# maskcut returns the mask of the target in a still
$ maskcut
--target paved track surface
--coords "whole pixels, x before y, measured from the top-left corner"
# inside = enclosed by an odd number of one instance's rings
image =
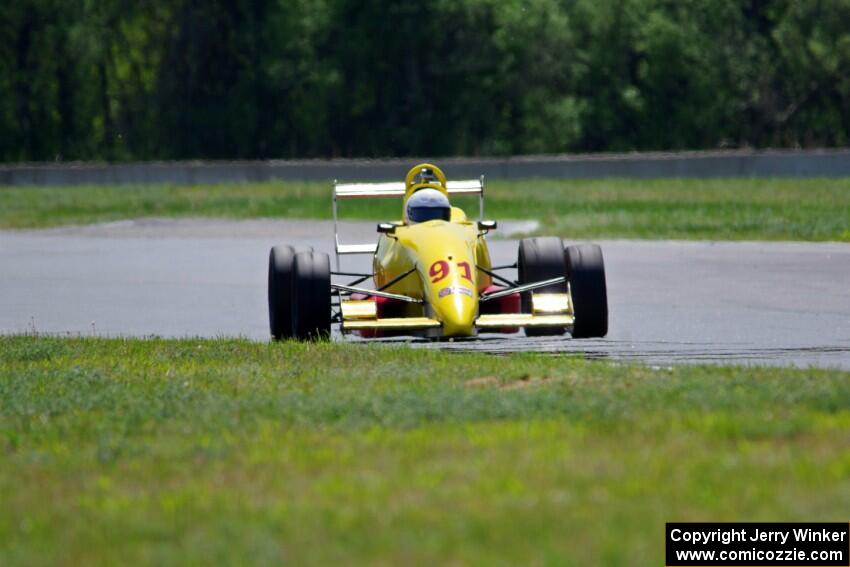
[[[722,242],[602,241],[608,277],[611,327],[609,337],[600,340],[528,339],[521,335],[488,335],[474,341],[412,342],[421,347],[498,352],[535,350],[556,353],[581,353],[594,358],[635,359],[654,364],[705,362],[838,367],[850,369],[850,245],[834,243],[727,243]],[[321,221],[237,221],[152,219],[37,231],[0,231],[0,331],[143,336],[242,336],[262,340],[267,338],[266,276],[268,248],[277,242],[305,243],[330,253],[331,224]],[[375,238],[373,223],[347,223],[341,227],[346,242],[369,242]],[[491,245],[496,263],[513,263],[516,252],[515,240],[492,240]],[[346,258],[343,269],[367,269],[368,257]],[[520,223],[506,228],[521,231],[532,227]]]

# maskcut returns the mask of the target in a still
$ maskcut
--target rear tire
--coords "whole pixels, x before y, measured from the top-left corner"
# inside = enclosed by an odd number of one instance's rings
[[[568,277],[573,304],[575,320],[572,334],[573,338],[581,338],[604,337],[608,330],[608,315],[607,292],[603,257],[601,249],[598,245],[588,244],[589,245],[568,246],[565,251],[567,263]]]
[[[291,307],[292,301],[292,273],[294,258],[296,253],[313,250],[306,247],[295,247],[287,245],[282,245],[271,248],[269,259],[268,280],[268,298],[270,331],[274,340],[293,338],[292,311]]]
[[[302,252],[295,255],[293,269],[293,292],[292,315],[294,337],[300,340],[323,340],[330,338],[331,314],[331,293],[330,260],[327,254],[315,252]]]
[[[520,285],[563,276],[567,275],[563,242],[559,237],[539,237],[537,238],[524,239],[520,242],[518,254],[518,277]],[[525,329],[526,336],[545,336],[562,335],[567,329],[563,327],[535,328],[530,327]],[[558,284],[554,284],[534,291],[542,293],[567,293],[566,282]],[[521,307],[523,313],[532,313],[532,304],[531,297],[533,292],[529,291],[521,294]]]

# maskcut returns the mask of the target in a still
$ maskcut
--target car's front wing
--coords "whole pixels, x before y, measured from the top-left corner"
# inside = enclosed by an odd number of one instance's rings
[[[557,293],[540,293],[532,295],[533,313],[508,313],[479,315],[474,324],[476,329],[485,330],[526,327],[571,327],[575,322],[569,294]],[[348,332],[369,330],[400,331],[418,331],[438,329],[443,325],[436,319],[424,317],[378,318],[374,302],[367,300],[345,300],[341,302],[342,312],[342,332]]]

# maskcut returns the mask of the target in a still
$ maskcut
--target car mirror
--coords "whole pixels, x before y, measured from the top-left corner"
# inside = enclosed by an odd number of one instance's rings
[[[497,222],[494,220],[482,220],[478,222],[478,229],[485,231],[493,230],[497,228]]]
[[[379,223],[377,226],[377,232],[384,234],[394,234],[397,227],[395,224],[389,223]]]

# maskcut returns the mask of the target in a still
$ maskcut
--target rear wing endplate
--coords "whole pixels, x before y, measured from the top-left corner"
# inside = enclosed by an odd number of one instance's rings
[[[337,266],[339,270],[340,262],[339,255],[358,254],[375,254],[377,243],[359,244],[342,244],[339,239],[338,226],[338,201],[344,199],[395,197],[403,197],[406,192],[405,182],[363,183],[339,183],[335,180],[333,186],[333,200],[334,240]],[[484,175],[478,179],[454,181],[448,181],[446,187],[449,195],[479,195],[479,219],[483,219],[484,211]]]

